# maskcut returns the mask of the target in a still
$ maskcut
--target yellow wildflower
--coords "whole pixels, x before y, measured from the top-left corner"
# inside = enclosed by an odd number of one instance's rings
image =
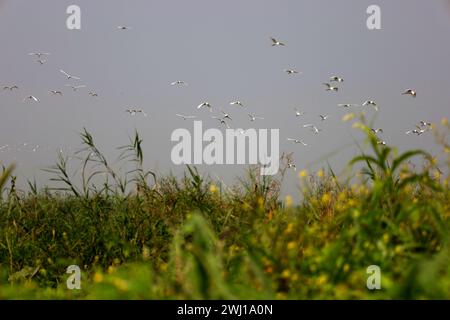
[[[296,248],[296,242],[292,241],[287,244],[287,248],[288,250],[292,250]]]
[[[285,198],[285,202],[286,208],[290,208],[292,205],[293,201],[292,196],[288,195]]]
[[[115,267],[111,266],[109,266],[107,270],[108,274],[112,274],[116,270]]]
[[[289,223],[284,232],[285,236],[286,235],[290,234],[293,230],[294,225],[292,224],[294,223]]]
[[[129,287],[128,282],[125,280],[118,278],[114,278],[112,281],[113,283],[116,287],[117,288],[122,291],[127,291]]]
[[[281,275],[282,278],[287,279],[290,277],[290,271],[287,269],[283,271]]]
[[[321,200],[323,204],[329,204],[331,201],[331,195],[329,193],[325,193],[324,195],[323,193]]]
[[[213,192],[213,194],[217,192],[218,190],[218,189],[215,184],[211,184],[209,189],[212,194]]]
[[[144,260],[148,260],[150,256],[150,249],[146,246],[144,244],[142,251],[142,255]]]
[[[319,170],[317,173],[317,175],[319,178],[323,178],[325,175],[325,174],[323,170]]]
[[[304,178],[307,177],[308,173],[306,170],[301,170],[298,175],[299,175],[300,178]]]
[[[348,272],[350,269],[350,268],[349,264],[345,263],[347,264],[344,264],[343,269],[344,272]]]
[[[103,281],[103,275],[100,273],[96,272],[93,279],[95,283],[99,283]]]
[[[327,283],[328,279],[327,275],[323,275],[325,274],[321,275],[316,279],[316,284],[319,286],[323,285]]]

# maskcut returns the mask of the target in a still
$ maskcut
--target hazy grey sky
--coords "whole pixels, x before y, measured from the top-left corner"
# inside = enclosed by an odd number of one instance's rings
[[[227,0],[173,0],[167,1],[67,0],[0,0],[0,36],[1,42],[0,85],[17,84],[21,90],[0,92],[0,146],[7,144],[14,147],[27,141],[28,147],[18,151],[0,152],[0,161],[4,164],[17,161],[19,179],[36,177],[44,184],[48,176],[38,170],[54,163],[57,148],[64,146],[79,147],[78,133],[85,127],[92,133],[100,147],[112,155],[115,147],[125,144],[136,127],[144,139],[146,166],[159,172],[181,172],[184,168],[171,165],[170,152],[175,143],[169,141],[173,129],[184,127],[192,130],[192,122],[176,118],[175,113],[194,114],[204,121],[204,126],[219,127],[207,111],[194,108],[205,100],[230,112],[233,118],[232,127],[280,128],[280,149],[287,152],[294,151],[295,164],[300,169],[335,149],[352,143],[352,137],[361,137],[350,124],[340,121],[346,111],[336,107],[338,103],[361,103],[367,99],[375,99],[381,108],[375,125],[384,129],[383,139],[400,148],[421,147],[433,151],[433,135],[406,136],[405,132],[420,120],[436,122],[449,115],[450,90],[450,11],[447,0],[365,0],[351,1],[311,0],[307,1]],[[380,5],[382,12],[382,30],[371,31],[366,28],[367,7],[373,4]],[[203,166],[202,170],[224,177],[227,182],[241,173],[244,166]],[[81,30],[73,31],[66,28],[66,7],[72,4],[81,6]],[[63,86],[69,82],[57,71],[61,68],[83,79],[79,83],[89,86],[76,92]],[[350,146],[328,160],[338,170],[358,149]],[[336,74],[346,79],[336,94],[326,92],[321,84]],[[249,111],[266,119],[252,124],[245,112],[229,105],[235,99],[244,101]],[[27,53],[36,51],[51,52],[47,63],[40,65]],[[127,107],[143,108],[150,118],[128,116],[124,111]],[[301,123],[317,123],[323,130],[318,136],[301,127]],[[288,143],[286,137],[303,138],[309,145],[305,147]],[[286,41],[287,47],[271,47],[270,35]],[[292,193],[298,179],[293,171],[288,178],[287,189]],[[419,91],[416,99],[400,95],[408,87]],[[189,83],[188,87],[179,88],[168,85],[179,78]],[[39,103],[23,103],[21,99],[31,94],[40,99]],[[296,106],[307,113],[301,120],[296,119],[293,110]],[[289,76],[282,71],[291,67],[304,73],[300,75]],[[49,95],[48,90],[63,90],[63,97]],[[320,123],[319,114],[331,114],[327,121]],[[132,30],[118,31],[118,25],[131,26]],[[100,95],[92,99],[87,93],[92,90]],[[35,152],[29,151],[34,144],[42,146]],[[316,163],[311,169],[319,169],[323,163]]]

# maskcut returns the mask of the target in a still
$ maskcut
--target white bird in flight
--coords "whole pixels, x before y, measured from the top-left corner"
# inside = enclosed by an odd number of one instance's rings
[[[178,80],[173,82],[169,85],[173,86],[176,85],[182,86],[186,86],[189,85],[185,82],[181,80]]]
[[[224,125],[227,129],[230,128],[226,121],[225,122],[225,118],[215,117],[217,116],[213,116],[210,118],[218,120],[220,123],[220,124]]]
[[[374,109],[377,111],[379,110],[378,107],[378,106],[375,101],[371,100],[369,100],[365,101],[362,105],[363,107],[367,106],[371,106],[375,108]]]
[[[293,69],[285,69],[284,71],[288,74],[290,75],[293,74],[298,74],[299,72]]]
[[[360,105],[356,104],[352,104],[346,103],[344,104],[338,104],[339,107],[349,108],[352,107],[357,107]]]
[[[56,95],[62,95],[62,92],[57,90],[51,90],[50,89],[49,94]]]
[[[176,114],[176,116],[177,116],[183,119],[183,120],[192,119],[196,118],[196,116],[184,115],[180,114]]]
[[[257,120],[257,119],[264,120],[264,118],[253,115],[255,114],[250,114],[249,112],[248,116],[250,117],[250,121],[253,122]]]
[[[310,128],[310,129],[314,134],[318,134],[321,130],[322,132],[322,130],[318,128],[313,124],[307,124],[303,125],[303,128]]]
[[[382,133],[383,133],[383,129],[379,128],[375,129],[376,128],[372,128],[371,131],[375,134],[377,134],[381,132]]]
[[[326,88],[327,86],[326,91],[332,91],[336,92],[340,89],[337,87],[332,86],[330,83],[323,83],[324,86],[325,84]]]
[[[319,115],[319,116],[321,119],[321,121],[324,121],[328,119],[329,117],[329,115]]]
[[[410,95],[414,98],[416,98],[417,94],[418,93],[414,90],[412,89],[408,89],[401,94],[403,95]]]
[[[28,96],[23,99],[23,103],[24,102],[28,100],[31,100],[37,102],[38,102],[38,100],[35,96],[31,95]]]
[[[307,146],[306,142],[305,144],[301,139],[290,138],[287,138],[287,141],[291,141],[297,144],[302,144],[303,146]]]
[[[331,78],[330,76],[330,82],[340,82],[338,83],[344,82],[344,79],[340,77],[336,76],[332,76]]]
[[[418,134],[419,132],[419,130],[417,129],[411,129],[413,130],[409,130],[405,132],[407,135],[412,134],[410,133]]]
[[[297,108],[294,109],[296,116],[297,117],[301,116],[305,114],[306,113],[301,111]]]
[[[270,38],[272,42],[272,46],[285,46],[285,44],[283,42],[279,41],[276,39],[272,37]]]
[[[232,119],[229,115],[229,114],[225,112],[222,110],[221,109],[221,113],[225,116],[223,116],[223,119],[227,119],[232,120]]]
[[[406,132],[407,135],[408,133],[408,135],[413,133],[414,134],[415,134],[419,136],[428,131],[429,129],[428,127],[424,128],[422,128],[418,126],[416,126],[416,129],[413,129]]]
[[[124,111],[129,113],[129,114],[133,116],[137,114],[138,113],[140,113],[144,115],[144,117],[147,117],[147,114],[141,109],[127,109]]]
[[[197,106],[197,109],[200,109],[205,107],[209,109],[210,113],[212,111],[212,107],[210,103],[208,102],[204,102]]]
[[[18,86],[17,85],[14,85],[10,86],[4,86],[3,88],[4,90],[8,90],[9,89],[11,91],[15,90],[13,89],[18,89]]]
[[[425,121],[421,120],[420,122],[420,126],[425,127],[431,127],[432,125],[432,123]]]
[[[68,80],[72,79],[76,80],[80,80],[80,78],[78,77],[74,77],[76,76],[71,75],[64,71],[65,70],[60,69],[60,72],[64,74],[67,78]]]
[[[49,53],[45,53],[37,52],[35,53],[29,53],[30,56],[34,55],[34,56],[38,57],[39,60],[42,56],[47,56],[51,54]]]
[[[230,103],[230,105],[234,105],[242,107],[244,107],[243,103],[240,101],[234,101]]]
[[[77,91],[79,89],[86,87],[86,85],[79,85],[75,86],[73,85],[67,84],[64,86],[72,88],[73,91]]]

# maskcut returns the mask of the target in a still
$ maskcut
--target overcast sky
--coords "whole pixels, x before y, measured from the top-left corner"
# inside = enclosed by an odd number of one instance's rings
[[[352,140],[362,138],[349,124],[340,121],[345,112],[337,103],[361,103],[367,99],[375,100],[380,108],[375,125],[385,130],[381,138],[401,149],[420,147],[435,152],[433,135],[412,136],[404,134],[420,120],[435,122],[450,115],[450,10],[447,0],[373,0],[369,1],[293,0],[188,0],[143,1],[91,0],[68,1],[64,0],[0,0],[0,86],[18,84],[19,91],[0,91],[0,147],[7,144],[13,149],[0,152],[0,163],[7,164],[15,161],[19,166],[16,173],[21,180],[36,177],[41,184],[47,184],[48,175],[39,170],[54,163],[58,147],[79,148],[79,131],[85,127],[92,133],[99,147],[114,158],[114,148],[126,144],[135,128],[142,134],[147,168],[163,173],[173,172],[179,174],[184,168],[171,164],[170,153],[175,143],[170,141],[171,132],[178,128],[193,129],[193,122],[176,118],[175,113],[195,115],[204,122],[204,127],[221,127],[206,110],[195,110],[198,104],[205,101],[230,113],[233,127],[280,129],[280,151],[293,152],[297,168],[319,169],[325,163],[317,160],[335,150],[340,151],[328,160],[337,171],[358,151]],[[244,166],[201,166],[202,170],[230,182],[242,173]],[[382,30],[369,31],[366,25],[366,8],[373,3],[381,7]],[[66,9],[71,3],[81,7],[81,30],[68,30]],[[327,93],[321,83],[338,74],[345,79],[338,93]],[[291,172],[286,183],[285,192],[294,193],[298,180],[296,173]],[[37,51],[52,53],[41,66],[29,53]],[[144,109],[150,117],[130,116],[123,111],[129,107]],[[306,123],[314,123],[324,130],[317,135],[300,127]],[[69,81],[60,73],[59,68],[80,77],[81,81]],[[286,141],[287,137],[302,138],[309,146],[294,145]],[[270,36],[282,39],[287,47],[271,47]],[[400,95],[407,88],[417,89],[417,99]],[[69,82],[88,86],[75,92],[64,86]],[[234,100],[244,101],[246,112],[228,104]],[[247,111],[266,118],[250,123]],[[184,80],[190,84],[186,87],[169,86],[175,80]],[[21,102],[26,95],[35,95],[39,103]],[[289,76],[283,70],[289,68],[297,69],[303,74]],[[296,106],[307,113],[297,120],[293,111]],[[63,90],[63,97],[49,95],[48,90]],[[318,114],[329,114],[330,118],[322,123]],[[117,30],[118,25],[130,26],[131,30]],[[88,91],[96,91],[100,97],[91,98]],[[30,151],[37,145],[41,146],[34,152]]]

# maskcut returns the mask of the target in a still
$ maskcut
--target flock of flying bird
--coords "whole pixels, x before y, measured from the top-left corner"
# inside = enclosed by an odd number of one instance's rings
[[[42,57],[51,55],[49,53],[37,52],[33,52],[28,55],[37,57],[36,62],[42,65],[48,61]],[[68,80],[81,80],[80,78],[67,73],[61,69],[58,71],[63,74]],[[39,102],[39,99],[34,95],[28,95],[23,98],[23,102],[32,101]],[[70,88],[74,91],[86,87],[86,85],[82,85],[66,84],[65,86]],[[17,90],[20,88],[15,84],[11,85],[7,85],[3,86],[3,90],[8,90],[10,91]],[[63,92],[59,90],[49,90],[49,94],[62,96]],[[99,95],[92,91],[88,94],[93,97],[97,97]]]
[[[337,76],[331,76],[328,82],[323,83],[326,91],[334,92],[338,92],[339,90],[338,84],[344,82],[344,78]],[[362,107],[372,107],[375,111],[379,111],[379,108],[376,102],[372,100],[367,100],[360,104],[356,104],[346,103],[338,104],[338,106],[343,108]],[[431,123],[426,121],[420,121],[416,128],[406,132],[406,134],[413,134],[420,135],[430,130],[431,130]],[[212,116],[211,118],[218,120],[223,125],[227,128],[231,128],[230,127],[227,121],[232,119],[228,113],[221,109],[221,116]],[[317,125],[310,123],[301,125],[303,128],[311,130],[314,134],[319,134],[322,130]],[[214,108],[209,102],[205,101],[198,105],[196,109],[207,109],[211,112]],[[288,137],[287,141],[305,146],[309,145],[300,138],[292,138]],[[414,98],[418,95],[414,89],[407,89],[401,95],[408,95]],[[272,42],[272,47],[281,46],[286,46],[285,43],[274,38],[270,38]],[[284,70],[288,75],[301,74],[299,71],[292,69],[286,69]],[[175,85],[186,86],[189,84],[181,80],[170,83],[173,87]],[[179,117],[185,120],[188,119],[193,119],[197,116],[189,115],[175,114]],[[305,115],[305,113],[297,108],[294,108],[295,116],[298,117]],[[229,103],[232,105],[243,108],[244,104],[240,100]],[[372,132],[376,135],[383,133],[383,129],[379,128],[371,128]],[[264,119],[248,112],[249,117],[252,122],[258,119]],[[320,121],[326,121],[331,115],[321,114],[319,115]],[[290,161],[287,162],[288,167],[296,170],[296,166]],[[378,140],[378,144],[386,145],[385,140]],[[240,129],[240,134],[245,134],[245,130]]]
[[[329,92],[339,92],[338,85],[344,82],[344,78],[337,76],[331,76],[328,82],[324,82],[325,90]],[[410,134],[421,135],[431,129],[431,123],[427,121],[420,121],[415,128],[407,131],[406,134]],[[229,122],[232,121],[231,115],[220,108],[220,114],[211,116],[211,118],[216,120],[226,128],[230,128]],[[361,104],[343,103],[337,105],[342,108],[365,107],[372,107],[375,111],[379,110],[377,103],[372,100],[366,100]],[[48,61],[43,57],[48,57],[50,53],[35,52],[28,54],[37,58],[36,63],[43,65]],[[140,114],[147,118],[147,113],[141,109],[129,107],[124,111],[133,116]],[[303,128],[308,129],[315,134],[319,134],[322,130],[316,125],[312,123],[302,124]],[[59,68],[59,72],[69,81],[73,82],[80,81],[81,78],[70,74]],[[212,112],[214,108],[211,103],[204,101],[197,106],[198,110],[206,109]],[[71,83],[64,85],[76,92],[87,85]],[[285,47],[285,43],[274,38],[270,38],[272,47]],[[305,146],[309,145],[301,139],[288,137],[287,141]],[[173,86],[187,87],[188,83],[182,80],[178,80],[169,84]],[[12,91],[20,89],[16,84],[2,86],[4,91]],[[251,113],[247,113],[250,123],[264,118]],[[32,102],[39,102],[39,99],[33,95],[29,95],[23,98],[23,102],[31,101]],[[238,100],[228,103],[232,106],[235,106],[241,109],[245,108],[244,103]],[[411,89],[407,89],[402,94],[416,98],[417,94],[415,90]],[[195,119],[195,115],[186,115],[177,113],[176,116],[184,120]],[[283,70],[289,75],[302,74],[299,71],[292,69]],[[50,90],[48,94],[62,96],[63,92],[59,90]],[[326,114],[317,115],[322,123],[331,116]],[[301,117],[306,113],[296,108],[294,110],[296,117]],[[373,133],[377,135],[384,132],[382,128],[372,128]],[[133,28],[125,26],[118,26],[117,29],[122,30],[129,30]],[[295,169],[295,164],[289,161],[287,167]],[[89,94],[92,97],[99,97],[96,92],[90,91]],[[5,151],[9,145],[0,146],[0,152]],[[378,144],[386,145],[385,141],[379,139]],[[245,130],[239,129],[241,134],[245,134]],[[35,146],[32,151],[36,151],[39,146]]]

